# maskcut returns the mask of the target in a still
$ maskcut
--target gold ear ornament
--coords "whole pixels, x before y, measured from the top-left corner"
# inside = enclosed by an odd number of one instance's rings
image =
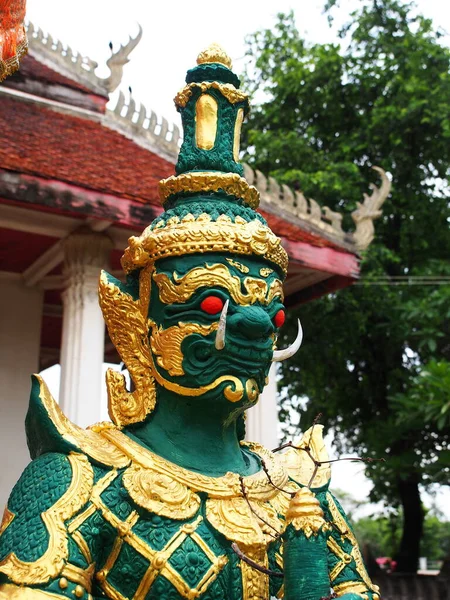
[[[152,268],[143,270],[140,275],[140,300],[135,300],[109,280],[105,272],[101,273],[99,285],[99,301],[110,336],[122,360],[126,366],[135,387],[134,392],[129,392],[126,388],[125,376],[112,369],[107,369],[106,380],[108,396],[108,409],[111,420],[120,428],[134,423],[143,421],[154,409],[156,401],[156,388],[152,370],[151,354],[148,337],[147,316],[150,292]]]

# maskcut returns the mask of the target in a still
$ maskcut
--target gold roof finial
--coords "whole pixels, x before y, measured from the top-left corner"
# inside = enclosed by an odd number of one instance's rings
[[[197,64],[214,63],[219,63],[224,65],[230,69],[232,68],[232,62],[230,58],[222,47],[218,43],[213,43],[205,50],[200,53],[197,58]]]

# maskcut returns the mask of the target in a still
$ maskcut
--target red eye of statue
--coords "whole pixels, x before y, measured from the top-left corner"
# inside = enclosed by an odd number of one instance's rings
[[[223,300],[216,296],[209,296],[201,302],[200,308],[205,312],[212,315],[221,312],[223,308],[224,304]]]
[[[285,316],[285,311],[282,309],[280,309],[276,314],[274,318],[274,324],[275,324],[277,328],[279,328],[284,324],[286,315]]]

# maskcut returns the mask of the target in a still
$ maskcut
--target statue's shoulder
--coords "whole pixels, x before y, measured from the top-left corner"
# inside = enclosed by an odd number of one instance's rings
[[[285,451],[279,454],[280,459],[292,480],[303,486],[307,486],[313,489],[318,489],[328,487],[331,476],[331,471],[328,452],[323,437],[323,425],[314,425],[305,432],[302,437]]]
[[[129,464],[130,460],[119,448],[104,437],[101,433],[102,428],[108,427],[108,424],[97,425],[87,429],[83,429],[74,424],[65,416],[52,396],[44,380],[38,375],[33,375],[29,407],[25,422],[28,447],[32,460],[48,453],[68,456],[72,453],[84,455],[91,463],[105,467],[123,468]]]

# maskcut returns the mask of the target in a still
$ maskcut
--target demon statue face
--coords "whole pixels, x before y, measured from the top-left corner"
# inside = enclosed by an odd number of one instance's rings
[[[299,347],[301,330],[292,349],[280,351],[275,350],[278,331],[284,321],[282,282],[287,272],[287,256],[278,239],[255,209],[260,201],[258,191],[243,178],[243,167],[238,163],[241,121],[248,110],[248,96],[239,90],[239,81],[216,46],[199,56],[198,66],[188,72],[186,79],[187,85],[174,100],[183,119],[184,139],[176,168],[176,175],[160,182],[160,195],[165,211],[138,237],[132,237],[122,259],[128,282],[124,285],[103,273],[100,285],[100,301],[111,338],[129,371],[135,390],[127,392],[121,374],[110,372],[107,377],[111,418],[119,427],[141,422],[167,394],[201,399],[203,406],[222,406],[224,410],[242,411],[256,402],[265,384],[272,361],[287,358]]]

